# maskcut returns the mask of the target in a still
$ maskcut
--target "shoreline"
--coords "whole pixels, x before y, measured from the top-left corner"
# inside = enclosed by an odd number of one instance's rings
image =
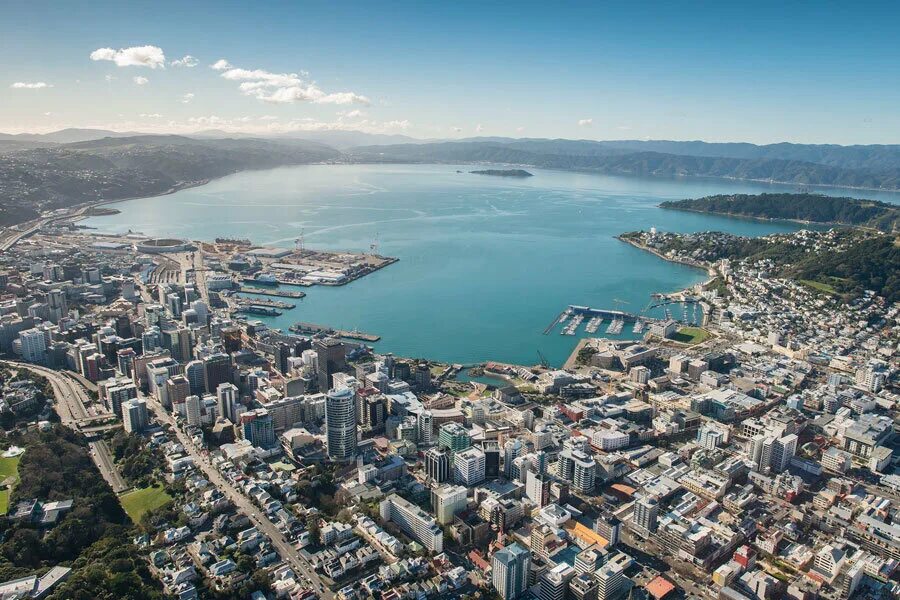
[[[712,211],[707,211],[689,208],[671,207],[667,207],[659,203],[656,207],[667,210],[712,216],[720,216],[729,218],[768,223],[792,223],[801,225],[820,226],[824,228],[844,227],[869,231],[880,231],[880,230],[865,226],[846,223],[834,222],[820,222],[798,219],[780,218],[776,218],[760,216],[744,215],[735,213]]]

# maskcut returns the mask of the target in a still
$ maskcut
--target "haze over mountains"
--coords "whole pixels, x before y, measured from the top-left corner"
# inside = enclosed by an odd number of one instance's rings
[[[522,138],[471,138],[459,140],[417,140],[406,136],[347,131],[301,132],[263,136],[209,130],[187,135],[156,135],[89,129],[67,129],[47,134],[0,135],[0,224],[18,223],[35,217],[40,211],[88,202],[154,195],[243,170],[312,163],[472,163],[589,171],[614,175],[709,177],[890,190],[900,190],[900,145],[840,146],[836,145],[716,143],[698,141],[630,140],[606,141]]]

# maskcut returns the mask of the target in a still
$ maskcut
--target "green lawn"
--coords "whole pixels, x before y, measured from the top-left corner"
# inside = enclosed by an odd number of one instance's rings
[[[0,457],[0,481],[5,480],[10,477],[14,477],[15,481],[12,486],[0,491],[0,515],[6,515],[9,508],[9,504],[12,488],[19,481],[18,470],[18,466],[21,456],[10,458]]]
[[[831,295],[837,294],[836,289],[832,285],[816,281],[810,280],[799,280],[801,284],[821,292]]]
[[[673,339],[675,341],[687,344],[698,344],[708,339],[710,335],[709,332],[704,329],[695,327],[681,327],[676,333]]]
[[[169,503],[172,499],[162,486],[158,485],[125,493],[119,497],[122,506],[133,522],[138,523],[143,515],[150,511],[161,507]]]

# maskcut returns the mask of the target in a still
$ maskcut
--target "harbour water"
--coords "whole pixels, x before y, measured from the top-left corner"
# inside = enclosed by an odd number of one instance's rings
[[[536,365],[539,351],[554,365],[562,364],[586,328],[580,327],[576,336],[543,335],[543,330],[569,303],[611,309],[615,300],[623,300],[620,309],[638,314],[648,303],[652,292],[671,292],[704,279],[706,273],[664,261],[613,238],[621,232],[652,227],[677,232],[720,230],[747,236],[796,230],[799,224],[751,221],[658,209],[658,202],[721,193],[796,191],[792,186],[717,180],[636,178],[528,169],[536,176],[525,179],[472,175],[472,166],[440,165],[310,165],[238,174],[169,195],[114,204],[121,214],[90,218],[82,223],[103,232],[137,231],[148,235],[210,240],[219,237],[248,238],[263,245],[292,246],[301,234],[307,247],[367,251],[375,243],[378,253],[399,258],[397,263],[345,286],[303,288],[308,295],[278,317],[253,316],[283,330],[298,320],[381,335],[374,347],[400,355],[470,364],[489,360]],[[821,190],[825,193],[896,201],[897,195],[843,190]],[[615,337],[634,337],[631,324]],[[597,335],[607,335],[605,323]]]

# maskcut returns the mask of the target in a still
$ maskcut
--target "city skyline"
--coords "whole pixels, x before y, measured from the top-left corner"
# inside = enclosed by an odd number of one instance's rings
[[[890,29],[898,9],[886,3],[870,3],[863,7],[787,7],[773,4],[742,7],[594,6],[571,3],[549,8],[534,4],[512,10],[459,3],[452,6],[393,5],[392,9],[357,3],[339,14],[318,3],[268,5],[262,9],[206,3],[125,6],[102,2],[81,8],[76,28],[69,15],[47,3],[9,3],[1,30],[4,78],[0,85],[0,132],[47,132],[73,126],[153,133],[193,133],[213,128],[256,135],[327,131],[359,131],[441,139],[484,136],[641,139],[859,144],[892,143],[900,130],[900,117],[893,108],[900,99],[900,88],[888,75],[900,66]]]

